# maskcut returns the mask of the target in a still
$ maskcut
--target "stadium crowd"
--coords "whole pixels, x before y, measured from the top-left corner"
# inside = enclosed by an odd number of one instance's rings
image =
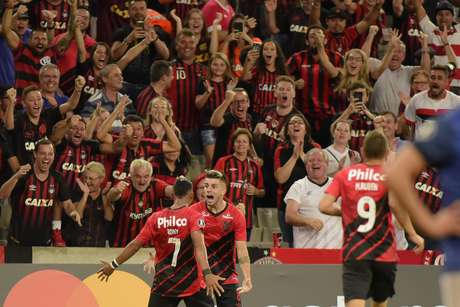
[[[5,0],[1,7],[0,50],[0,159],[1,239],[10,245],[99,246],[124,247],[137,236],[152,214],[173,204],[173,186],[180,175],[193,179],[196,201],[212,201],[214,196],[202,185],[208,168],[224,173],[227,183],[226,199],[245,214],[246,236],[250,240],[254,214],[276,207],[283,241],[293,248],[340,248],[342,244],[341,218],[320,214],[319,203],[334,174],[346,167],[362,161],[362,146],[367,131],[381,129],[390,145],[389,164],[404,144],[430,135],[435,118],[460,105],[460,65],[460,29],[456,21],[459,1],[387,0],[200,0],[120,0],[106,1],[84,0]],[[443,194],[435,168],[427,168],[420,175],[414,186],[423,202],[433,212],[438,211]],[[404,250],[412,245],[399,230],[398,247]],[[426,249],[436,249],[436,242],[426,242]]]

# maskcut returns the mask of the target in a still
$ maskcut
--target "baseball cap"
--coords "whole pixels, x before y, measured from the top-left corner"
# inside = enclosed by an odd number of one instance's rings
[[[348,19],[349,16],[348,15],[345,11],[340,9],[341,8],[335,7],[331,9],[326,16],[327,19],[338,18],[344,19]]]
[[[445,10],[449,10],[454,16],[454,6],[449,2],[444,0],[439,2],[438,1],[435,11],[436,15],[439,11]]]

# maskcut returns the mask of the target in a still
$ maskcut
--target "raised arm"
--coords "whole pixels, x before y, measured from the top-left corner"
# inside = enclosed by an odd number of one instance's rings
[[[75,26],[75,32],[74,34],[78,52],[78,62],[80,63],[84,63],[87,59],[88,55],[84,41],[84,37],[82,32],[79,26]]]
[[[15,174],[0,187],[0,199],[6,199],[10,197],[13,190],[17,183],[19,179],[28,173],[31,169],[30,163],[25,165],[22,165]]]
[[[158,36],[154,30],[146,32],[145,38],[137,44],[128,50],[117,63],[117,64],[121,70],[124,70],[129,63],[131,62],[138,56],[147,48],[148,48],[150,44],[158,39]]]
[[[212,27],[210,39],[210,44],[209,51],[211,55],[213,55],[218,52],[219,48],[219,35],[220,31],[222,28],[221,24],[220,24],[223,18],[223,17],[222,13],[217,13],[212,25]]]
[[[362,46],[361,49],[365,52],[368,57],[370,57],[372,49],[372,47],[375,37],[377,34],[379,30],[379,27],[375,25],[371,25],[369,28],[368,34],[365,41]]]
[[[453,49],[448,40],[448,34],[447,27],[443,27],[442,31],[441,32],[440,37],[445,49],[446,54],[448,58],[448,63],[453,63],[457,66],[455,67],[460,67],[459,63],[457,62],[457,58]],[[427,65],[425,62],[425,67],[421,66],[423,67],[421,68],[428,72],[429,72],[430,68],[430,66],[426,67]],[[425,42],[426,46],[422,46],[422,48],[424,48],[428,49],[428,40],[426,35]],[[431,61],[427,63],[431,64]],[[428,55],[428,60],[429,58],[429,53]],[[425,61],[427,61],[426,58]]]
[[[78,0],[68,0],[68,1],[70,5],[70,15],[68,24],[68,28],[65,35],[64,36],[57,44],[57,49],[59,53],[64,53],[68,48],[72,39],[73,39],[75,33],[76,21],[77,8],[78,4]]]
[[[377,0],[374,6],[370,12],[365,16],[363,20],[362,20],[356,24],[356,29],[359,34],[362,34],[366,32],[370,25],[374,24],[377,20],[380,14],[380,12],[385,1],[386,0]]]
[[[248,52],[246,58],[243,68],[243,73],[241,77],[242,80],[245,81],[251,80],[253,77],[252,70],[256,65],[258,59],[260,55],[260,51],[257,49],[251,48]]]
[[[264,1],[265,9],[266,14],[267,18],[266,24],[268,29],[271,34],[276,34],[280,32],[280,30],[277,25],[276,18],[277,0],[266,0],[268,1]]]
[[[74,90],[71,96],[68,101],[63,104],[59,105],[59,110],[62,115],[65,115],[67,112],[72,111],[78,106],[80,99],[82,90],[85,85],[86,81],[83,76],[78,76],[75,80],[75,85]]]
[[[176,36],[180,33],[182,32],[183,27],[181,18],[176,15],[176,9],[174,9],[170,11],[170,15],[175,22],[176,30]]]
[[[2,18],[2,28],[3,36],[4,36],[9,47],[14,50],[18,49],[18,48],[20,44],[20,37],[11,29],[13,18],[14,0],[8,0],[5,7]]]
[[[130,101],[128,97],[129,96],[123,95],[120,99],[118,103],[116,105],[114,109],[101,125],[96,134],[96,138],[102,142],[105,138],[107,134],[111,131],[113,124],[117,117],[121,117],[124,113],[126,107],[130,102]]]
[[[175,152],[180,151],[182,146],[176,133],[174,129],[170,126],[166,120],[166,116],[163,111],[159,111],[163,113],[158,114],[158,120],[162,125],[165,131],[166,141],[163,141],[162,148],[163,148],[163,152]]]
[[[225,98],[221,105],[218,106],[214,111],[211,117],[210,122],[211,126],[217,128],[223,125],[224,123],[224,116],[229,107],[232,103],[234,100],[235,93],[232,91],[226,91]]]
[[[328,54],[327,56],[326,50],[324,46],[324,35],[321,31],[321,35],[319,37],[313,33],[312,33],[316,39],[317,45],[316,45],[318,52],[319,59],[321,64],[328,73],[329,74],[331,78],[335,78],[338,76],[339,72],[340,71],[338,67],[334,66],[330,60]]]
[[[14,111],[17,97],[17,93],[16,89],[12,88],[9,88],[6,93],[8,98],[8,103],[7,108],[5,114],[4,122],[5,124],[5,128],[8,130],[14,130]]]
[[[391,36],[390,43],[384,56],[379,67],[378,67],[374,70],[370,72],[373,79],[377,80],[380,76],[388,67],[391,60],[393,56],[393,54],[396,48],[401,48],[401,44],[402,44],[400,40],[401,35],[400,35],[398,30],[394,29],[392,32]]]

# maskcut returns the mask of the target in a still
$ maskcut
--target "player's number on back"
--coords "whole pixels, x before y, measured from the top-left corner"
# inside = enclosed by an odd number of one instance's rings
[[[172,260],[171,265],[172,267],[176,267],[177,263],[177,258],[180,250],[181,244],[181,242],[179,238],[169,238],[167,243],[174,244],[174,246],[175,246]]]
[[[376,216],[376,204],[373,198],[368,196],[361,197],[357,204],[357,212],[360,217],[367,220],[366,223],[363,224],[358,227],[358,232],[365,233],[369,231],[374,227]]]

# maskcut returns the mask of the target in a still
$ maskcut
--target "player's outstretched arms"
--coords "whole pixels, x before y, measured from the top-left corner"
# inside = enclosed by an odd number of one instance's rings
[[[206,285],[206,289],[207,295],[212,296],[216,295],[220,296],[224,291],[223,287],[218,282],[226,279],[219,276],[212,274],[208,261],[207,253],[204,241],[204,237],[201,230],[196,230],[191,233],[191,236],[195,250],[195,255],[196,259],[202,270]]]
[[[117,267],[125,262],[138,252],[138,250],[142,247],[142,243],[137,241],[138,240],[133,240],[124,248],[120,255],[113,260],[109,263],[101,260],[102,265],[103,264],[102,268],[98,272],[98,277],[101,281],[105,281],[107,282],[110,276]]]

